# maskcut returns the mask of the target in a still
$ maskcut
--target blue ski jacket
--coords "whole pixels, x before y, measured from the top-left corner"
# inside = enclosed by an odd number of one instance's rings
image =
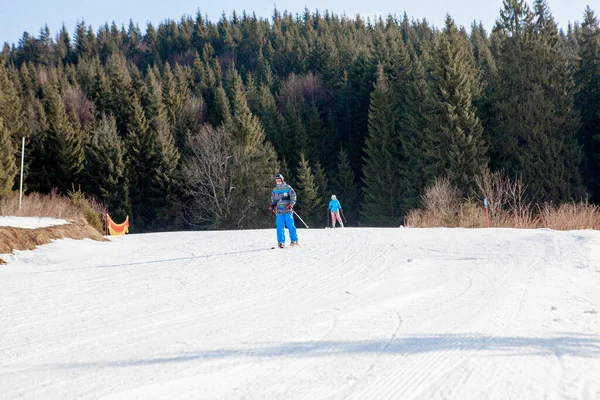
[[[271,204],[275,207],[275,211],[277,215],[284,214],[289,214],[293,213],[293,209],[288,207],[291,203],[291,207],[295,206],[296,200],[296,194],[293,188],[284,182],[282,185],[277,185],[273,190],[271,196]]]
[[[331,200],[329,203],[329,207],[328,207],[330,211],[335,212],[340,211],[338,210],[342,209],[340,202],[336,198],[335,200]]]

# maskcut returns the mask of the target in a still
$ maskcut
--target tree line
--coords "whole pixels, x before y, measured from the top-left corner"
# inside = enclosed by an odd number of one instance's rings
[[[280,171],[299,193],[298,211],[309,224],[325,223],[327,198],[336,193],[351,224],[370,226],[399,226],[409,210],[416,208],[425,189],[438,178],[448,178],[464,196],[475,195],[475,179],[485,167],[525,181],[531,202],[600,201],[600,23],[590,7],[582,12],[583,20],[560,30],[546,1],[505,0],[492,32],[475,23],[467,30],[448,16],[443,27],[437,28],[425,21],[391,15],[373,20],[305,10],[301,15],[274,10],[271,19],[236,13],[212,23],[199,13],[147,27],[144,33],[132,22],[128,27],[104,24],[96,31],[81,20],[71,36],[64,25],[54,38],[46,25],[36,38],[26,32],[16,45],[5,43],[0,54],[0,198],[18,188],[21,138],[26,137],[25,187],[28,192],[66,192],[76,187],[106,205],[116,221],[130,215],[133,231],[250,228],[272,225],[267,209],[273,174]]]

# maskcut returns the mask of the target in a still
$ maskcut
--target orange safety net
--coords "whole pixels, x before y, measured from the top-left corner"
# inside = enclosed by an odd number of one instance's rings
[[[110,217],[108,213],[107,215],[107,230],[110,235],[116,235],[114,236],[123,235],[129,232],[129,217],[127,216],[125,221],[120,224],[116,224]]]

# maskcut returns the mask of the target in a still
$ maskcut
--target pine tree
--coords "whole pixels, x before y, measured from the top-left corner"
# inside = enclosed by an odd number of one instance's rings
[[[600,202],[600,77],[600,23],[589,6],[585,10],[585,18],[581,28],[579,43],[579,62],[575,74],[577,89],[575,96],[575,105],[581,116],[580,142],[585,153],[583,172],[586,185],[591,192],[593,202]]]
[[[0,115],[0,199],[10,193],[13,187],[14,181],[17,174],[17,170],[16,161],[14,155],[14,148],[9,131],[4,124],[2,117]]]
[[[57,38],[56,49],[56,58],[58,63],[67,64],[71,62],[73,57],[73,49],[71,43],[71,39],[69,34],[64,24],[63,24]]]
[[[123,99],[131,99],[134,95],[134,91],[131,85],[131,76],[126,64],[126,61],[122,55],[118,54],[114,54],[109,57],[106,66],[108,77],[110,92],[106,111],[115,117],[119,134],[124,137],[127,131],[130,119],[133,113],[132,106],[132,101],[123,101]]]
[[[331,183],[332,190],[343,206],[344,215],[350,224],[357,224],[360,204],[360,193],[356,181],[355,175],[350,165],[347,153],[342,148],[338,153],[338,157],[337,172],[334,179]]]
[[[83,21],[78,22],[75,29],[75,46],[74,50],[76,55],[79,60],[88,58],[93,55],[93,44],[91,38],[89,34],[90,30],[86,27],[86,23],[82,20]]]
[[[402,189],[404,185],[400,162],[401,149],[397,129],[398,112],[396,106],[395,95],[389,84],[387,78],[384,74],[381,64],[378,69],[378,78],[372,93],[369,114],[369,133],[365,143],[365,152],[363,172],[364,196],[361,213],[368,224],[376,226],[399,226],[402,222],[403,214],[402,205]]]
[[[491,83],[488,99],[490,110],[488,123],[492,148],[491,169],[503,170],[510,176],[521,176],[527,187],[528,195],[536,202],[561,201],[581,198],[583,194],[580,167],[582,155],[575,135],[579,127],[578,117],[573,105],[573,83],[569,71],[569,63],[559,45],[556,25],[551,16],[544,1],[536,1],[536,14],[532,13],[523,0],[506,0],[495,30],[499,42],[497,59],[498,73]]]
[[[178,214],[177,205],[177,195],[176,191],[177,183],[177,169],[180,157],[180,154],[175,144],[173,137],[167,129],[160,129],[157,133],[157,149],[158,155],[156,164],[155,179],[155,183],[152,188],[153,199],[156,199],[153,205],[155,209],[156,215],[151,226],[163,230],[176,225],[175,219]]]
[[[24,115],[18,89],[13,83],[9,75],[9,71],[0,64],[0,116],[4,121],[4,128],[9,134],[9,140],[14,146],[11,148],[13,160],[19,159],[20,151],[17,145],[23,136],[29,136],[24,121]],[[17,71],[13,70],[14,74],[18,75]]]
[[[153,200],[151,196],[154,184],[158,153],[156,132],[150,129],[139,100],[134,95],[133,102],[133,114],[128,126],[126,141],[126,167],[130,190],[129,194],[132,210],[132,228],[142,231],[152,224],[155,216],[155,210],[150,204]]]
[[[282,174],[286,182],[292,186],[296,185],[295,184],[295,179],[290,170],[288,166],[287,162],[285,158],[284,158],[278,163],[278,167],[277,170],[279,174]]]
[[[214,105],[211,112],[209,112],[208,121],[211,125],[216,126],[222,125],[228,127],[232,126],[231,114],[231,110],[229,100],[225,91],[222,85],[219,85],[216,90],[215,93]]]
[[[465,193],[475,187],[474,178],[487,163],[486,148],[482,138],[483,129],[473,105],[473,98],[478,95],[480,88],[470,46],[465,33],[458,30],[451,17],[447,15],[445,29],[436,41],[434,51],[432,85],[429,98],[430,112],[428,123],[425,130],[426,162],[427,181],[431,183],[437,178],[450,177],[454,184]]]
[[[248,105],[243,84],[241,78],[233,66],[228,70],[227,79],[228,89],[231,107],[232,119],[232,123],[239,143],[250,148],[255,148],[263,143],[264,137],[264,132],[259,120],[256,116],[252,114]]]
[[[292,102],[287,102],[284,106],[283,112],[282,133],[276,143],[280,152],[286,156],[292,168],[296,168],[299,164],[299,155],[298,150],[303,151],[308,148],[308,135],[304,126],[300,112],[296,103]]]
[[[316,101],[314,98],[308,106],[305,127],[306,125],[307,139],[307,153],[314,159],[327,160],[331,154],[335,151],[334,144],[335,142],[328,137],[326,128],[318,106]]]
[[[399,133],[402,146],[404,160],[402,168],[407,180],[407,186],[403,194],[406,209],[410,210],[417,207],[425,187],[426,177],[426,163],[425,152],[428,148],[423,137],[428,125],[427,116],[431,113],[428,100],[430,95],[430,88],[426,79],[425,69],[420,59],[414,59],[410,82],[407,88],[403,110],[399,124]],[[428,58],[424,56],[426,62],[429,63]]]
[[[181,114],[182,114],[186,99],[191,95],[187,82],[186,74],[179,64],[176,65],[175,70],[175,74],[173,74],[168,63],[167,63],[164,70],[162,88],[163,102],[165,106],[166,115],[170,125],[174,125]]]
[[[317,185],[311,168],[308,161],[302,152],[299,157],[300,160],[297,172],[297,188],[296,188],[298,200],[297,201],[297,208],[302,214],[302,218],[306,221],[309,226],[319,219],[318,215],[319,211],[318,207],[319,203],[318,193],[319,189]]]
[[[326,225],[327,220],[323,218],[326,214],[325,211],[327,208],[328,202],[331,194],[329,189],[328,180],[325,171],[321,165],[319,161],[315,161],[313,169],[313,172],[315,184],[317,188],[317,204],[315,212],[317,213],[317,219],[322,225]]]
[[[230,128],[234,142],[240,153],[240,161],[244,167],[235,182],[237,190],[237,205],[238,209],[236,218],[244,217],[246,221],[239,219],[236,223],[236,227],[255,226],[264,220],[264,210],[261,206],[268,197],[271,189],[272,179],[276,166],[277,158],[275,151],[269,143],[265,143],[265,134],[259,120],[250,110],[247,103],[244,86],[239,75],[235,69],[231,68],[228,72],[226,79],[229,92],[232,115]]]
[[[84,172],[83,188],[86,193],[93,196],[108,207],[108,211],[113,218],[118,221],[124,220],[131,212],[129,200],[129,185],[125,168],[124,155],[124,147],[122,139],[118,135],[114,118],[103,115],[97,127],[92,131],[91,140],[86,149],[86,156]]]
[[[25,158],[27,173],[24,177],[27,190],[45,193],[50,191],[53,187],[50,179],[50,175],[49,171],[50,163],[47,139],[48,133],[48,119],[41,101],[36,98],[29,105],[27,110],[28,118],[28,128],[31,132],[29,143],[25,150]]]
[[[84,166],[84,152],[81,133],[76,130],[68,119],[63,102],[58,92],[55,79],[50,78],[50,82],[44,85],[42,89],[44,106],[48,120],[48,125],[46,135],[47,165],[45,166],[49,172],[49,177],[52,187],[58,188],[60,192],[65,193],[75,187],[80,183],[80,174]]]

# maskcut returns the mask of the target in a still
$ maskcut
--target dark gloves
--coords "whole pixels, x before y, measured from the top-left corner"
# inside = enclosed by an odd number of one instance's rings
[[[270,211],[274,211],[276,206],[273,204],[272,203],[269,207],[269,209]]]
[[[292,210],[294,205],[295,204],[289,203],[286,205],[286,208]]]

